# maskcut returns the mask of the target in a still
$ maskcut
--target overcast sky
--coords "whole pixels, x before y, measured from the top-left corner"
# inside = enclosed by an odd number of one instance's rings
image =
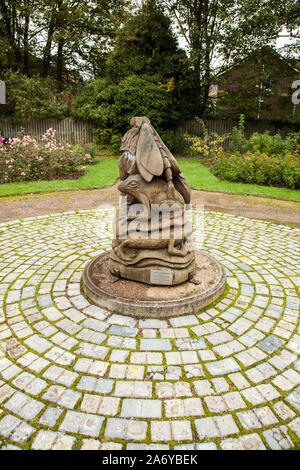
[[[293,44],[295,41],[296,40],[288,37],[281,37],[277,39],[276,44],[276,49],[280,49],[285,46],[288,45]],[[183,38],[179,38],[179,46],[185,49],[186,47],[186,43],[184,39]],[[143,3],[143,0],[135,0],[136,5],[139,6]],[[288,33],[286,30],[284,30],[280,33],[285,36],[289,34]]]

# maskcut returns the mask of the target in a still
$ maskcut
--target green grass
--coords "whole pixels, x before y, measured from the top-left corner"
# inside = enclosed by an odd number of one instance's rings
[[[116,181],[118,174],[117,157],[110,157],[97,160],[97,164],[87,167],[86,174],[76,180],[64,180],[42,181],[15,183],[0,185],[0,196],[6,196],[42,192],[46,192],[77,189],[89,189],[100,188],[111,185]],[[229,182],[220,180],[213,175],[210,169],[195,160],[178,160],[181,168],[188,182],[193,189],[198,189],[210,191],[215,191],[254,195],[265,197],[273,197],[288,200],[300,201],[300,191],[296,190],[255,185]]]
[[[178,160],[180,166],[188,182],[193,189],[200,189],[210,191],[215,191],[236,193],[254,195],[265,197],[272,197],[289,200],[300,201],[300,190],[262,186],[251,184],[237,183],[219,180],[218,178],[213,175],[209,168],[206,167],[195,160]]]
[[[87,166],[86,173],[81,177],[75,180],[63,180],[41,181],[14,183],[0,185],[0,196],[5,196],[41,192],[46,192],[77,189],[86,189],[99,188],[111,185],[114,183],[118,176],[118,167],[116,158],[106,158],[97,160],[97,164],[93,165]]]

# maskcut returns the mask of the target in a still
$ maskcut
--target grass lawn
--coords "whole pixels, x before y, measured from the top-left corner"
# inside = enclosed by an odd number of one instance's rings
[[[234,193],[256,195],[264,197],[272,197],[289,200],[300,201],[300,190],[296,190],[283,188],[279,188],[267,186],[261,186],[252,184],[236,183],[228,181],[222,181],[213,175],[209,168],[206,167],[195,160],[179,160],[180,167],[188,182],[193,189],[200,189],[210,191],[230,192]]]
[[[30,193],[78,189],[89,189],[105,187],[113,184],[118,176],[117,157],[99,159],[95,165],[88,166],[85,175],[76,180],[64,180],[42,181],[15,183],[0,185],[0,196],[6,196]],[[200,189],[210,191],[215,191],[255,195],[266,197],[273,197],[288,200],[300,201],[300,191],[296,190],[255,185],[229,182],[220,180],[213,175],[209,169],[195,160],[178,160],[181,168],[187,180],[193,189]]]
[[[86,173],[76,180],[61,180],[43,181],[25,182],[4,184],[0,185],[0,196],[4,196],[42,192],[48,192],[64,190],[100,188],[111,185],[114,183],[119,174],[116,157],[99,159],[95,165],[87,166]]]

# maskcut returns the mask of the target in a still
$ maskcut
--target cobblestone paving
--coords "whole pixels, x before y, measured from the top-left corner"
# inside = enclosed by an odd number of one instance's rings
[[[224,295],[216,304],[201,312],[168,320],[139,320],[110,313],[90,304],[80,293],[80,279],[84,264],[101,251],[110,249],[112,210],[72,212],[19,220],[0,225],[0,448],[5,449],[242,449],[291,449],[299,447],[300,429],[299,293],[300,279],[300,230],[218,213],[205,213],[205,238],[204,249],[218,258],[226,268],[228,285]]]

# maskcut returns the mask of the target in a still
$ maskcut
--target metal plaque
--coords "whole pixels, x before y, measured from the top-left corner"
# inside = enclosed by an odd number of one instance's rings
[[[173,281],[173,272],[168,270],[169,271],[163,270],[152,270],[151,268],[150,275],[150,282],[151,284],[164,285],[172,285]]]

